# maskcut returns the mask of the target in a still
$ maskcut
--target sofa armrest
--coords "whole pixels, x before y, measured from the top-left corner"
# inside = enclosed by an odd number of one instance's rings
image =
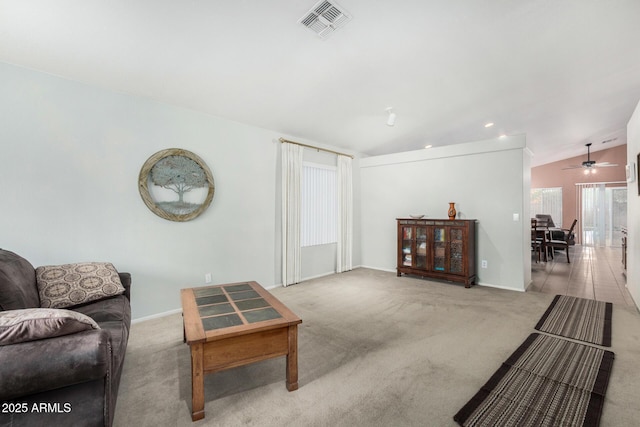
[[[131,278],[131,274],[127,272],[119,273],[120,280],[125,290],[124,295],[126,296],[129,301],[130,301],[130,296]]]
[[[0,401],[11,400],[23,396],[55,389],[102,378],[108,375],[110,370],[111,351],[109,335],[105,330],[91,330],[63,336],[10,345],[0,346]]]

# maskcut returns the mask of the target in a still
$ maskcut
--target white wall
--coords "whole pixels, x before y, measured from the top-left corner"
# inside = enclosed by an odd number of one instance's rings
[[[524,155],[526,144],[525,137],[521,135],[505,138],[361,159],[361,202],[362,264],[367,267],[396,271],[396,217],[407,217],[411,214],[425,214],[429,218],[447,218],[448,202],[455,202],[460,218],[477,219],[477,266],[481,260],[488,260],[488,269],[478,268],[478,284],[524,291],[530,280],[530,252],[528,248],[529,218],[525,207],[529,202],[528,155]],[[513,220],[513,213],[520,215],[518,221]],[[525,260],[529,256],[529,265]]]
[[[627,126],[627,163],[636,163],[636,180],[629,184],[627,212],[628,224],[628,239],[627,286],[637,306],[640,310],[640,202],[638,172],[640,169],[640,164],[638,164],[637,157],[640,152],[640,104],[639,102]]]
[[[111,261],[118,270],[133,273],[132,308],[134,319],[180,308],[179,288],[204,285],[204,274],[210,272],[217,283],[254,280],[267,287],[280,284],[279,217],[279,137],[295,138],[272,131],[241,124],[134,96],[113,92],[14,66],[0,63],[0,145],[0,202],[3,224],[0,246],[24,256],[36,266],[81,261]],[[214,199],[208,210],[194,220],[182,223],[167,221],[156,216],[145,206],[138,192],[138,175],[143,163],[154,153],[165,148],[183,148],[198,154],[212,170],[216,188]]]

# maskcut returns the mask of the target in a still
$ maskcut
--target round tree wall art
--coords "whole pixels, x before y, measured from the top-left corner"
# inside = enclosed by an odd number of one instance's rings
[[[157,215],[165,219],[181,222],[192,220],[204,212],[212,202],[215,189],[212,173],[203,160],[195,154],[186,150],[173,148],[160,151],[152,155],[144,164],[139,175],[139,189],[142,199],[149,209]]]

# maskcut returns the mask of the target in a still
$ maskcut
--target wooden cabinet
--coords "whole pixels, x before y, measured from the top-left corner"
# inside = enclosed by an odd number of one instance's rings
[[[475,244],[475,220],[463,220],[411,219],[397,218],[397,227],[398,250],[397,257],[397,276],[403,273],[464,283],[467,288],[474,284],[476,279]]]

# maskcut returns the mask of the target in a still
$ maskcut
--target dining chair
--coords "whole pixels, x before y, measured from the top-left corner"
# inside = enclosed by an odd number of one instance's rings
[[[536,263],[541,261],[542,247],[543,241],[538,238],[537,234],[538,234],[534,227],[533,229],[532,227],[531,234],[531,247],[533,252],[536,257]]]
[[[563,229],[564,233],[564,239],[562,240],[556,239],[552,239],[547,242],[547,246],[551,249],[552,253],[556,249],[560,249],[566,251],[567,262],[570,263],[569,251],[570,241],[572,238],[574,229],[578,220],[575,218],[569,230]]]
[[[547,235],[548,231],[546,226],[540,226],[538,220],[535,218],[531,218],[531,247],[533,252],[537,254],[536,263],[542,260],[546,262],[548,259],[548,255],[549,249],[547,245]],[[545,256],[542,259],[542,254]]]

